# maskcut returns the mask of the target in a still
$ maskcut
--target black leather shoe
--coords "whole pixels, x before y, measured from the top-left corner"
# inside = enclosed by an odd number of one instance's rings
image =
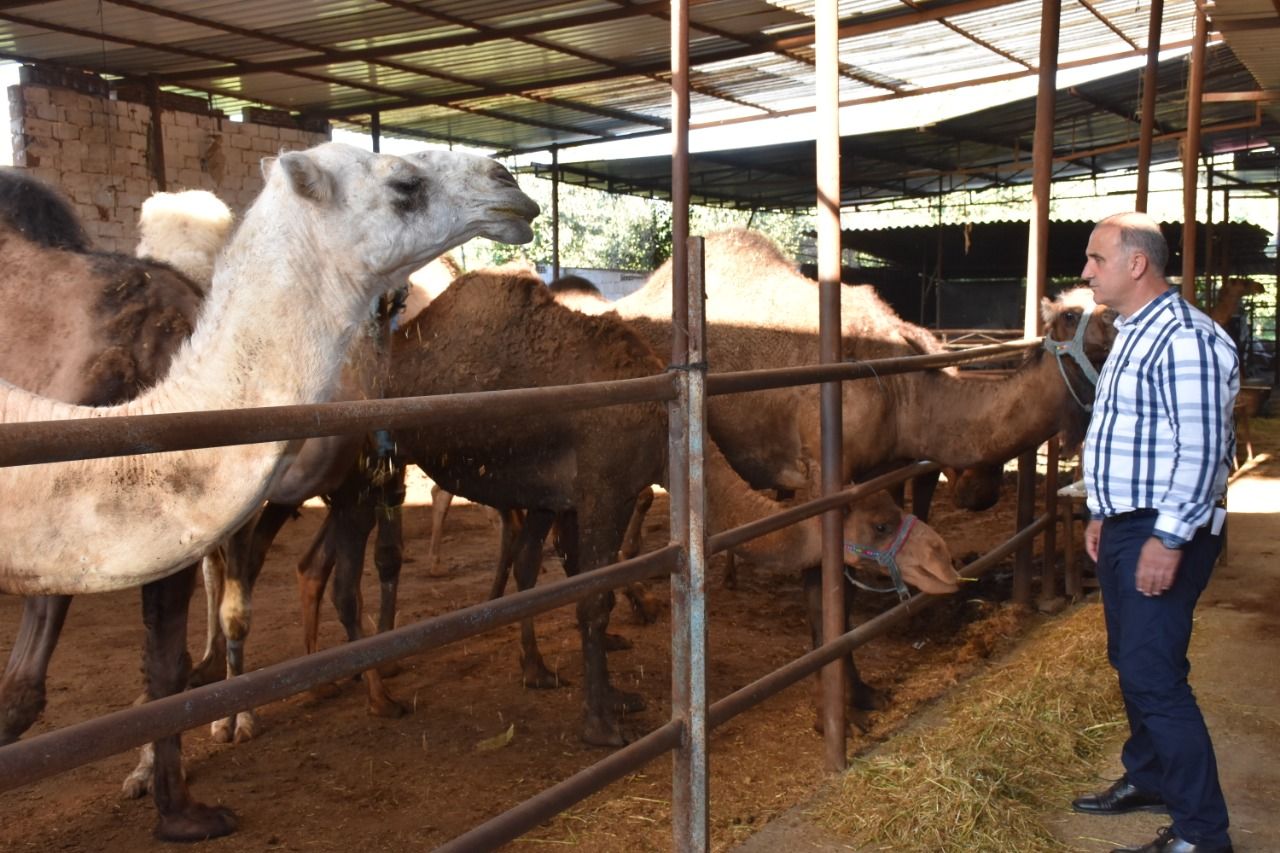
[[[1123,776],[1103,792],[1079,797],[1073,801],[1072,806],[1075,811],[1088,814],[1103,815],[1118,815],[1138,810],[1162,812],[1166,810],[1161,795],[1142,791],[1128,782],[1127,777]]]
[[[1111,853],[1233,853],[1233,846],[1229,843],[1224,846],[1210,846],[1202,844],[1193,844],[1177,837],[1173,832],[1171,827],[1162,827],[1153,841],[1141,847],[1114,848]]]

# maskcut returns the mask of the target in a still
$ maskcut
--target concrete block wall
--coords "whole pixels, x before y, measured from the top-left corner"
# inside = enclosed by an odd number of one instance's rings
[[[131,253],[137,241],[136,224],[141,203],[158,188],[153,177],[151,142],[152,110],[143,101],[113,98],[103,85],[90,92],[64,86],[25,82],[8,89],[15,165],[61,190],[72,201],[97,249]],[[262,185],[260,161],[285,149],[298,150],[326,141],[330,133],[280,125],[293,123],[283,113],[270,123],[234,122],[220,115],[162,107],[160,112],[164,143],[163,157],[167,190],[202,189],[215,193],[239,215],[252,202]],[[200,100],[166,97],[165,103],[191,101],[193,106],[204,104]]]

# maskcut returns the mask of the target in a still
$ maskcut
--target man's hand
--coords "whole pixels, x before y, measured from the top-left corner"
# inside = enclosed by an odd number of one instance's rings
[[[1098,558],[1098,550],[1101,536],[1102,526],[1102,521],[1098,519],[1092,519],[1087,523],[1084,533],[1084,543],[1086,551],[1090,558],[1096,563]]]
[[[1181,549],[1168,549],[1157,537],[1152,537],[1143,546],[1138,559],[1136,575],[1136,589],[1146,596],[1157,596],[1163,594],[1173,585],[1182,555]]]

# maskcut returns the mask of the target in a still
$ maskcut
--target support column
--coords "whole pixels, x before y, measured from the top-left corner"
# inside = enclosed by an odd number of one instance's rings
[[[370,115],[370,124],[371,148],[374,153],[380,153],[381,130],[380,129],[380,111],[373,111]]]
[[[560,238],[559,196],[560,180],[560,170],[558,156],[558,146],[553,146],[551,150],[552,156],[552,193],[551,197],[552,215],[552,281],[561,278]]]
[[[1163,0],[1151,0],[1146,60],[1143,76],[1142,106],[1139,145],[1137,187],[1135,211],[1147,212],[1155,108],[1157,91],[1157,76],[1162,28]]]
[[[1203,85],[1207,35],[1207,20],[1203,9],[1197,5],[1195,14],[1188,94],[1187,126],[1183,144],[1183,180],[1182,297],[1192,304],[1197,304],[1195,292],[1196,248],[1196,220],[1199,154],[1200,149]]]
[[[838,11],[836,0],[821,0],[817,6],[815,34],[816,68],[816,110],[818,125],[816,145],[818,268],[820,315],[820,353],[822,363],[840,362],[842,357],[840,320],[841,256],[839,133],[839,60]],[[845,632],[843,554],[843,511],[836,509],[822,514],[822,573],[823,641],[830,642]],[[841,382],[824,382],[820,389],[821,417],[821,485],[824,496],[839,491],[843,482]],[[829,771],[842,771],[846,765],[844,663],[838,660],[824,667],[821,675],[823,706],[825,766]]]
[[[1024,335],[1034,337],[1040,333],[1040,301],[1044,297],[1047,272],[1048,231],[1051,190],[1051,170],[1053,161],[1056,75],[1058,58],[1061,0],[1042,0],[1039,82],[1033,150],[1033,207],[1029,231],[1026,296],[1024,316]]]

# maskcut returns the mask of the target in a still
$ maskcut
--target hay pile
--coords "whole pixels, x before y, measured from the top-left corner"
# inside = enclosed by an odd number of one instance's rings
[[[817,807],[813,816],[858,849],[912,851],[1019,851],[1025,853],[1069,850],[1039,820],[1041,812],[1060,810],[1077,791],[1096,782],[1094,761],[1124,729],[1123,711],[1114,674],[1105,661],[1105,632],[1100,605],[1090,604],[1036,629],[1012,659],[974,680],[947,701],[945,724],[894,738],[869,758],[855,760],[835,792]]]

